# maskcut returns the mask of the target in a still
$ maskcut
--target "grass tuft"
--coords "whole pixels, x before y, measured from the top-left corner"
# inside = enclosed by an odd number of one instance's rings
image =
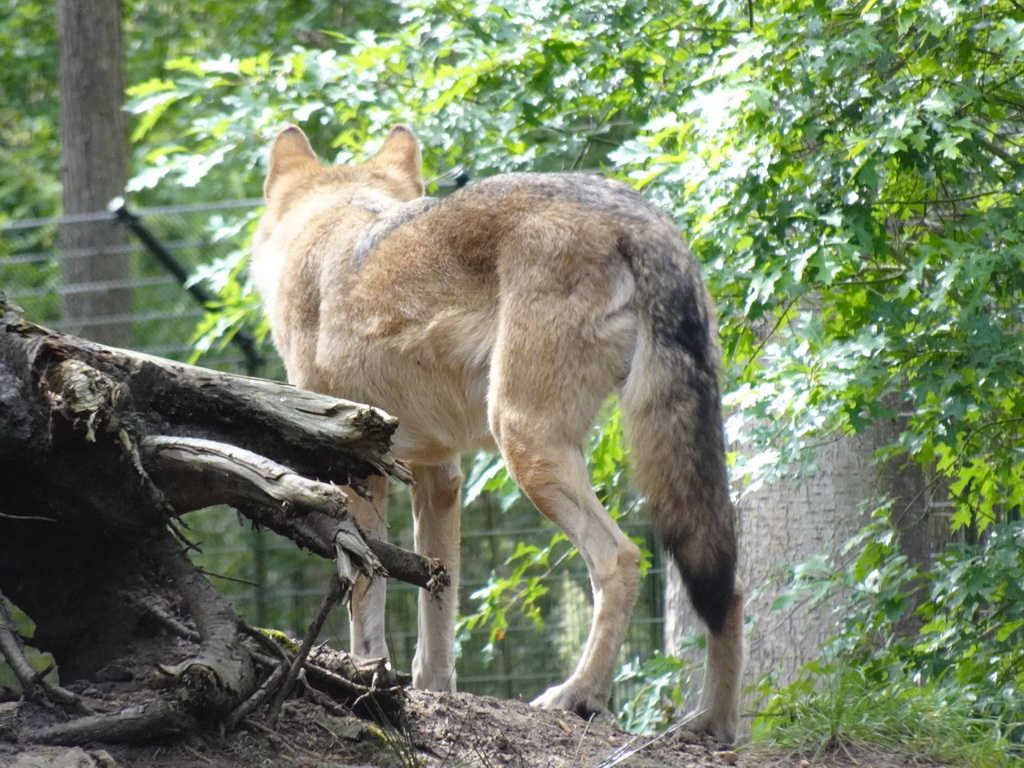
[[[969,765],[973,768],[1009,768],[1021,763],[1004,737],[999,722],[977,719],[961,692],[933,685],[919,686],[896,675],[883,683],[868,680],[862,669],[836,664],[820,669],[814,678],[804,677],[776,694],[764,711],[755,718],[752,735],[755,748],[783,749],[794,755],[819,757],[828,753],[872,752],[882,749],[952,765]]]

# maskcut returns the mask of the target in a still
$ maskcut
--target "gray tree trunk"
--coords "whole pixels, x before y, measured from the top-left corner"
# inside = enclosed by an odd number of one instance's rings
[[[792,681],[803,665],[819,656],[823,643],[836,633],[836,616],[826,607],[812,612],[807,605],[796,604],[785,610],[771,611],[772,602],[786,589],[785,569],[819,555],[838,556],[842,545],[868,522],[863,502],[884,496],[894,499],[891,516],[901,532],[901,547],[911,562],[926,565],[941,538],[945,522],[932,511],[925,477],[918,468],[894,462],[880,468],[874,457],[876,451],[895,437],[901,424],[896,419],[880,422],[863,434],[841,437],[820,449],[817,472],[800,480],[785,479],[747,494],[738,505],[740,540],[740,573],[748,588],[747,616],[753,618],[753,628],[747,639],[747,655],[744,686],[752,684],[769,672],[782,686]],[[665,641],[667,651],[677,651],[679,638],[699,625],[690,608],[678,574],[673,566],[667,573]]]
[[[131,323],[130,266],[126,233],[111,216],[99,221],[90,219],[89,214],[103,214],[113,198],[123,195],[127,179],[128,147],[126,120],[122,109],[125,89],[124,58],[120,0],[58,0],[64,213],[69,220],[62,229],[62,296],[63,326],[68,332],[114,346],[127,347],[132,343]]]

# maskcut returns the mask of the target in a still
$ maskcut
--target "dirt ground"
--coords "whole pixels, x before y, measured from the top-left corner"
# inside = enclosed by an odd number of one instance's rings
[[[35,704],[15,701],[0,703],[0,765],[4,768],[254,768],[261,766],[293,766],[297,768],[456,768],[463,766],[490,768],[609,768],[619,765],[635,768],[869,768],[937,768],[907,756],[863,752],[811,757],[764,753],[742,748],[733,750],[680,729],[659,739],[637,738],[604,725],[590,724],[571,714],[542,711],[520,702],[463,694],[439,694],[409,690],[407,695],[405,723],[397,727],[357,718],[340,710],[329,712],[319,705],[302,699],[288,702],[275,728],[257,720],[228,737],[211,734],[172,742],[130,746],[111,744],[88,744],[83,747],[57,747],[15,743],[16,734],[29,726],[53,722],[56,714]]]

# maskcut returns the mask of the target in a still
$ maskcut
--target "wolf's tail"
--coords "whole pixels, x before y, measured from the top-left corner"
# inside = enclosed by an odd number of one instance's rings
[[[648,513],[660,539],[676,561],[697,614],[716,635],[722,630],[732,599],[737,553],[735,522],[729,494],[719,389],[719,352],[713,307],[691,255],[673,227],[655,225],[642,234],[623,238],[619,246],[635,277],[640,325],[637,345],[621,399],[630,438],[635,481],[646,496]]]

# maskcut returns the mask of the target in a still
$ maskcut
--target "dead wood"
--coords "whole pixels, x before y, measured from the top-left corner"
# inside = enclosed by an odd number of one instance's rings
[[[0,589],[37,622],[34,644],[53,653],[61,670],[87,679],[153,647],[153,659],[174,647],[176,656],[157,662],[159,694],[145,694],[144,702],[119,712],[91,714],[21,735],[38,742],[74,744],[90,740],[137,740],[189,731],[206,724],[237,724],[277,693],[274,709],[298,678],[348,702],[376,695],[400,708],[399,677],[380,659],[370,680],[345,680],[346,668],[325,669],[313,660],[330,656],[312,649],[318,628],[311,627],[301,652],[269,659],[240,634],[241,622],[229,605],[188,559],[172,535],[172,521],[184,513],[217,504],[228,504],[253,521],[336,563],[336,572],[320,620],[359,574],[400,578],[436,592],[448,584],[443,564],[364,536],[347,514],[348,494],[365,492],[365,479],[373,473],[408,481],[411,474],[388,454],[396,420],[377,409],[295,389],[288,385],[202,369],[54,333],[25,321],[0,294]],[[83,696],[42,682],[24,663],[10,616],[0,614],[0,652],[15,665],[27,693],[81,714]]]
[[[255,688],[256,680],[250,653],[242,644],[239,632],[240,620],[225,598],[217,592],[169,535],[165,534],[147,543],[145,548],[173,580],[187,603],[189,613],[196,624],[201,640],[199,653],[183,662],[172,666],[158,665],[159,672],[173,680],[177,697],[189,714],[201,720],[216,721],[228,713]]]
[[[214,503],[227,504],[243,510],[255,504],[279,508],[287,519],[297,511],[319,513],[334,521],[330,537],[339,578],[351,585],[359,572],[372,578],[388,574],[363,537],[357,526],[347,515],[347,494],[339,487],[310,480],[267,458],[234,446],[202,439],[161,436],[143,437],[140,447],[144,463],[160,486],[167,489],[173,506],[180,512]]]
[[[325,558],[333,558],[335,550],[335,533],[338,528],[338,520],[314,510],[300,516],[290,514],[279,506],[275,507],[251,504],[241,504],[237,507],[243,515],[254,522],[288,538],[300,546]],[[432,594],[437,594],[449,585],[450,581],[443,564],[438,560],[419,555],[379,539],[365,538],[365,544],[379,560],[390,576],[428,590]]]
[[[177,703],[161,700],[157,700],[144,704],[123,709],[114,713],[85,716],[67,722],[27,731],[21,735],[24,743],[75,745],[97,742],[107,743],[152,741],[183,734],[197,729],[198,723],[181,709]]]
[[[87,524],[97,521],[119,533],[138,536],[164,526],[169,518],[207,506],[226,503],[320,555],[331,557],[351,544],[356,563],[369,573],[380,572],[378,559],[390,576],[436,590],[446,583],[441,565],[378,541],[368,543],[368,553],[356,528],[327,522],[347,519],[344,493],[337,484],[363,490],[363,478],[373,473],[409,480],[409,472],[387,453],[396,421],[377,409],[301,390],[282,383],[217,372],[109,347],[55,333],[26,322],[4,301],[0,345],[0,455],[8,471],[0,473],[0,487],[23,486],[0,514],[27,523],[32,518]],[[52,492],[24,485],[35,474]]]
[[[308,628],[301,645],[291,662],[269,706],[269,720],[272,725],[276,725],[284,701],[291,692],[320,632],[327,618],[337,603],[349,594],[349,584],[341,578],[336,577],[331,579],[329,586],[317,614]]]

